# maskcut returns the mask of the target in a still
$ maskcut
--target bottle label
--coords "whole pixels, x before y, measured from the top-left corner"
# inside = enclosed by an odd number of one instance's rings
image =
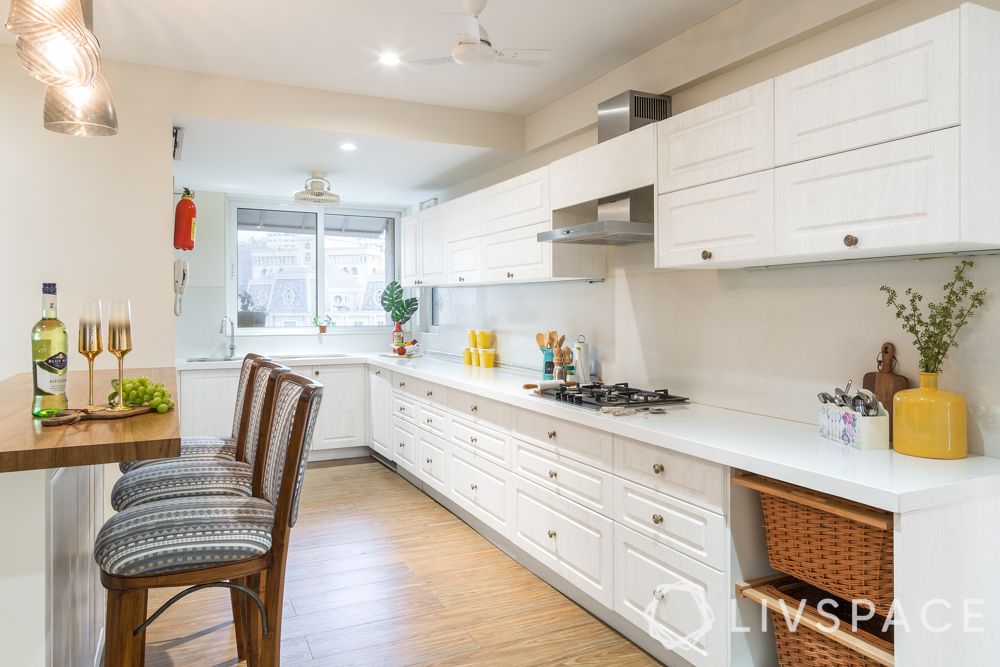
[[[39,391],[52,395],[61,395],[66,393],[67,378],[65,373],[68,363],[67,355],[61,351],[44,360],[36,362],[36,386]]]

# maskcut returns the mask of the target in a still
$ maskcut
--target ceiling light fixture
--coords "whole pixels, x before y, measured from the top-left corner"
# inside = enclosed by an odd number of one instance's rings
[[[383,52],[379,57],[379,62],[384,65],[389,66],[394,66],[399,65],[401,61],[399,56],[397,54],[390,52]]]
[[[351,142],[347,142],[340,144],[339,148],[343,151],[351,152],[357,150],[357,145]]]
[[[45,92],[43,112],[44,127],[50,131],[77,136],[111,136],[117,134],[118,130],[117,114],[112,94],[106,80],[102,74],[98,74],[94,82],[87,86],[65,87],[48,86]]]
[[[293,197],[295,202],[318,204],[326,206],[336,206],[340,204],[341,198],[336,194],[331,191],[331,185],[324,172],[315,171],[310,178],[305,181],[304,189],[293,194]]]

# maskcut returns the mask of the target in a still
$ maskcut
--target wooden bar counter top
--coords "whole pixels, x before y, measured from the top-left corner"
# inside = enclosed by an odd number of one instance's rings
[[[32,392],[32,373],[22,373],[0,381],[0,472],[7,472],[90,465],[132,460],[173,457],[180,454],[179,420],[176,407],[165,414],[152,413],[116,420],[85,420],[72,425],[41,427],[41,420],[31,415]],[[85,408],[88,398],[88,374],[86,370],[68,372],[69,408]],[[144,376],[155,382],[162,382],[177,402],[176,373],[172,367],[137,369],[126,368],[126,377]],[[96,403],[103,404],[112,390],[111,379],[117,377],[117,370],[100,370],[95,372],[94,397]]]

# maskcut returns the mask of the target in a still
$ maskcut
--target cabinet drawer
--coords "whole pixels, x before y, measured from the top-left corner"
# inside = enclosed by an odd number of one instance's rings
[[[408,398],[397,393],[393,393],[391,402],[392,408],[391,412],[394,416],[416,425],[417,414],[415,402]]]
[[[669,192],[768,169],[774,166],[774,96],[773,81],[769,80],[671,117],[658,123],[659,192]]]
[[[602,470],[611,471],[613,464],[613,439],[610,434],[578,425],[571,422],[526,410],[516,409],[512,411],[511,426],[512,435],[550,451],[555,451]]]
[[[502,534],[509,537],[512,513],[511,502],[513,497],[511,489],[511,476],[509,472],[459,447],[452,447],[450,482],[451,492],[450,497],[478,518]]]
[[[625,438],[615,437],[616,454],[614,472],[620,476],[656,490],[725,515],[726,472],[724,466],[652,445]]]
[[[659,199],[659,214],[656,224],[656,266],[660,268],[693,267],[704,268],[718,268],[771,257],[774,252],[774,171],[769,170],[662,195]]]
[[[611,608],[613,601],[613,521],[514,475],[515,500],[514,504],[515,518],[512,539],[517,545],[548,566],[581,590],[606,606]]]
[[[449,409],[469,419],[476,424],[506,433],[509,429],[509,419],[510,409],[508,405],[491,399],[484,398],[465,392],[453,389],[449,389],[447,397],[447,405]]]
[[[960,186],[959,127],[941,131],[830,156],[777,169],[775,175],[775,250],[777,256],[801,256],[805,259],[833,259],[915,253],[923,246],[960,242]]]
[[[513,445],[513,471],[547,489],[607,516],[611,517],[612,505],[612,475],[594,468],[577,462],[560,454],[539,448],[516,439]]]
[[[657,607],[656,616],[661,631],[681,638],[690,636],[698,631],[707,615],[702,610],[696,597],[703,597],[715,618],[706,635],[691,644],[673,650],[697,667],[722,667],[727,664],[728,621],[729,613],[724,574],[712,569],[619,524],[614,525],[615,554],[614,610],[647,633],[650,625],[643,610],[654,600],[654,590],[661,586],[667,588]]]
[[[438,437],[427,433],[419,432],[417,438],[417,476],[436,490],[443,494],[447,494],[448,486],[447,475],[450,467],[449,454],[446,443]]]
[[[444,406],[447,398],[447,392],[445,387],[410,376],[403,375],[398,373],[394,375],[394,383],[393,387],[395,391],[407,394],[414,399],[424,403],[428,403],[432,405]]]
[[[957,124],[960,120],[960,11],[955,10],[861,45],[775,78],[775,147],[777,164],[785,164],[888,141]]]
[[[393,421],[393,437],[390,443],[390,448],[392,452],[392,457],[398,464],[413,474],[417,474],[416,460],[417,454],[417,447],[415,433],[417,429],[411,424],[396,417]]]
[[[617,522],[718,570],[726,570],[726,522],[723,516],[620,478],[615,476],[613,484],[614,490],[614,518]]]
[[[445,439],[450,439],[450,416],[441,410],[418,403],[416,404],[417,418],[417,425],[422,429]]]
[[[453,417],[451,423],[451,441],[473,452],[479,457],[490,461],[506,469],[510,469],[510,449],[508,436],[479,427],[468,421],[458,417]]]

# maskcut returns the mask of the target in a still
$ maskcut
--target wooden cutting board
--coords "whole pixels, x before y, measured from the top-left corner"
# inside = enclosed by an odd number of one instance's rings
[[[877,359],[877,372],[867,372],[863,379],[863,388],[873,392],[877,399],[885,406],[890,418],[890,441],[892,436],[892,424],[893,398],[896,392],[909,388],[909,382],[906,377],[893,372],[896,362],[894,345],[887,341],[882,347]]]

